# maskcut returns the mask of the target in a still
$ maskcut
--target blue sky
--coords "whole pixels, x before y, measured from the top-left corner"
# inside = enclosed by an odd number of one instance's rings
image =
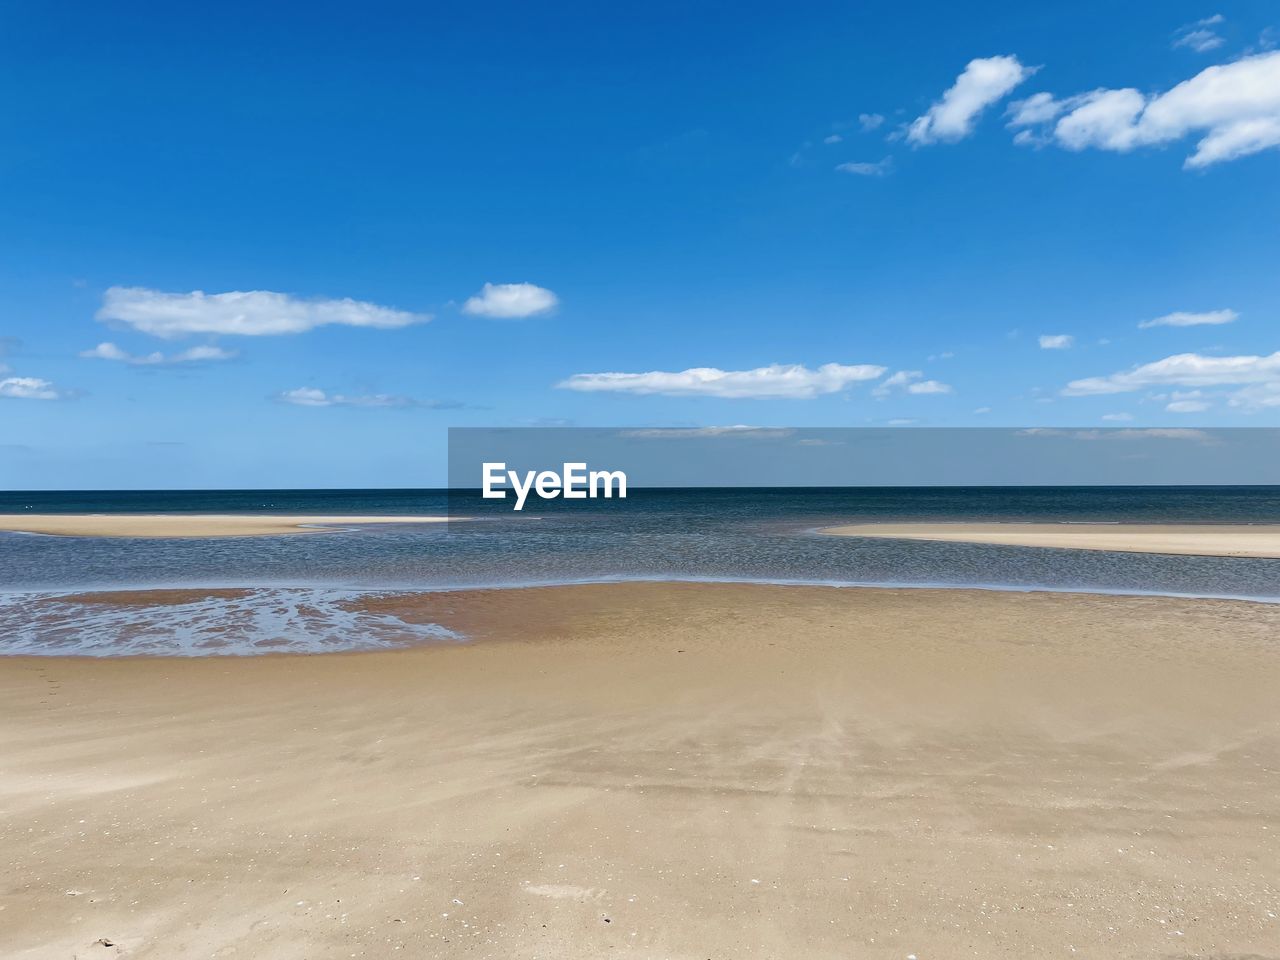
[[[1277,426],[1280,418],[1280,14],[1273,3],[889,4],[386,4],[56,5],[8,2],[0,10],[0,479],[4,487],[420,486],[443,482],[446,427],[551,424],[642,426]]]

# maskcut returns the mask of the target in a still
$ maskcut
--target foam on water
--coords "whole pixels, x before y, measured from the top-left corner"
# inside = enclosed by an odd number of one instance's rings
[[[364,591],[317,588],[262,588],[152,603],[114,602],[109,598],[43,593],[0,594],[0,655],[89,656],[195,656],[330,652],[397,648],[426,642],[459,641],[464,638],[440,625],[411,623],[389,614],[372,613],[358,608],[356,601],[376,594]]]

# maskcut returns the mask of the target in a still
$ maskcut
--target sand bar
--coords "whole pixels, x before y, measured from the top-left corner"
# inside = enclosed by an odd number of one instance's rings
[[[312,533],[330,531],[335,527],[378,524],[412,524],[449,522],[450,518],[439,516],[276,515],[266,514],[0,514],[0,531],[72,536],[159,538],[189,537],[198,538]]]
[[[1158,524],[962,523],[872,523],[827,527],[820,532],[839,536],[886,538],[1085,550],[1253,558],[1280,558],[1280,524]]]
[[[140,958],[490,957],[847,958],[1079,956],[1105,958],[1274,956],[1280,913],[1280,605],[1169,598],[688,584],[619,584],[380,598],[369,607],[466,631],[473,643],[364,654],[190,659],[0,658],[0,863],[0,940],[6,960],[109,956]]]

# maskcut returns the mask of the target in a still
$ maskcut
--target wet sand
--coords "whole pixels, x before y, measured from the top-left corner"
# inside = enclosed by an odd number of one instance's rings
[[[821,532],[838,536],[887,538],[1123,552],[1255,558],[1280,558],[1280,524],[1239,525],[1184,524],[934,523],[870,523],[828,527]]]
[[[442,523],[451,518],[436,516],[256,515],[160,514],[0,514],[0,531],[34,533],[50,535],[147,538],[222,537],[314,533],[352,525]]]
[[[1280,933],[1280,606],[1167,598],[700,584],[617,584],[383,598],[368,605],[468,632],[473,643],[367,654],[189,659],[0,658],[0,940],[6,960],[107,956],[279,960],[325,957],[712,958],[1275,957]]]

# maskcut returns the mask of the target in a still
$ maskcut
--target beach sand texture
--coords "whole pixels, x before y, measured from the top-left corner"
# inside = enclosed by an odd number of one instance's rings
[[[450,518],[435,516],[379,516],[243,514],[0,514],[0,531],[34,533],[50,535],[156,538],[192,537],[197,538],[311,533],[331,531],[336,527],[377,524],[411,524],[448,522]]]
[[[0,943],[8,960],[106,956],[280,960],[323,957],[684,958],[1273,957],[1280,942],[1280,607],[1245,602],[990,592],[641,583],[389,597],[368,604],[468,632],[473,643],[367,654],[188,659],[0,658],[0,862]]]
[[[1072,523],[867,523],[827,527],[822,532],[839,536],[886,538],[1125,552],[1256,558],[1280,558],[1280,524],[1200,524]]]

